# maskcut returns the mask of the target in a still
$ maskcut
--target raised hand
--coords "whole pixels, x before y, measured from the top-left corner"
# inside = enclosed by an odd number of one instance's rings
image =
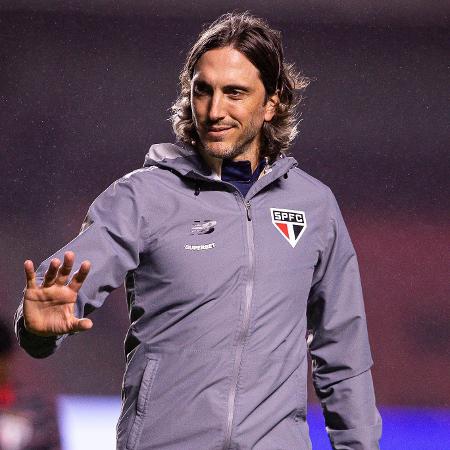
[[[27,259],[24,263],[27,287],[24,295],[23,308],[24,323],[27,330],[34,334],[42,336],[52,336],[87,330],[93,326],[92,320],[85,318],[79,319],[74,316],[74,308],[78,292],[89,273],[90,264],[88,260],[82,262],[78,271],[73,274],[71,280],[67,283],[68,278],[73,266],[75,255],[71,250],[64,253],[64,261],[62,266],[59,259],[52,259],[40,286],[37,286],[33,262]]]

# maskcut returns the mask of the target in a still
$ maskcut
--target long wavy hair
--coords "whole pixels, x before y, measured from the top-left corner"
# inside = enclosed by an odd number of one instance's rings
[[[276,113],[270,122],[264,122],[263,129],[261,156],[268,157],[272,163],[280,153],[285,153],[298,133],[298,122],[299,116],[296,112],[296,108],[302,99],[301,93],[308,86],[310,79],[296,72],[293,65],[284,62],[281,33],[270,28],[266,21],[245,13],[228,13],[223,15],[201,32],[197,40],[188,54],[183,68],[180,74],[180,94],[171,108],[172,114],[170,118],[172,126],[178,140],[187,144],[194,145],[200,141],[193,121],[190,97],[191,89],[191,82],[196,64],[203,54],[209,50],[230,46],[245,55],[258,70],[266,92],[266,100],[277,92],[279,98],[279,102],[276,108]]]

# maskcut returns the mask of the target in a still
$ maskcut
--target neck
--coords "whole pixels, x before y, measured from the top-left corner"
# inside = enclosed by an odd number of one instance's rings
[[[221,158],[217,158],[208,154],[202,149],[198,149],[199,152],[203,159],[213,172],[220,178],[221,176],[221,172],[222,160]]]
[[[204,160],[214,173],[220,178],[223,158],[215,157],[205,152],[203,148],[198,147],[198,151]],[[231,159],[233,161],[250,161],[251,167],[252,172],[254,172],[258,165],[259,161],[259,151],[247,151]]]
[[[234,161],[245,161],[245,160],[250,162],[252,172],[254,172],[259,162],[259,151],[257,152],[245,153],[238,156],[232,159]]]

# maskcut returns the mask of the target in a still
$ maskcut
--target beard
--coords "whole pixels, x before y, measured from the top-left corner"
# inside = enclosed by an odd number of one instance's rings
[[[215,140],[202,139],[200,132],[198,133],[203,151],[209,155],[221,159],[233,159],[247,152],[256,141],[256,147],[259,151],[262,129],[254,120],[251,120],[248,125],[235,140],[231,142],[225,137]]]
[[[233,159],[240,155],[244,153],[248,150],[250,142],[242,142],[244,143],[237,142],[233,144],[220,141],[216,141],[211,143],[206,142],[202,142],[202,148],[207,154],[216,158],[225,159]]]

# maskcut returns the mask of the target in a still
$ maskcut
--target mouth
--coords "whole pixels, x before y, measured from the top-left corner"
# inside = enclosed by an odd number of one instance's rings
[[[207,135],[211,136],[212,137],[220,137],[225,135],[229,131],[234,127],[230,126],[211,126],[206,129]]]

